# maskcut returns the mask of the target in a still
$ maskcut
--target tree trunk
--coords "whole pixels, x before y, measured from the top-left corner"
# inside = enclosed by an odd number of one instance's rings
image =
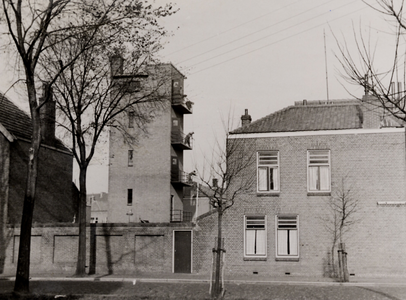
[[[80,166],[79,183],[80,187],[78,211],[79,231],[79,240],[78,253],[76,273],[77,276],[84,276],[86,273],[86,213],[86,182],[87,166]]]
[[[339,281],[342,281],[342,250],[340,249],[337,250],[338,256],[338,277]]]
[[[19,293],[29,293],[30,254],[31,244],[31,231],[33,216],[38,168],[38,158],[41,140],[40,123],[39,113],[37,110],[36,93],[33,79],[27,78],[27,88],[29,99],[33,130],[31,143],[28,155],[28,164],[26,188],[25,192],[20,233],[18,259],[14,292]]]
[[[216,253],[215,274],[215,280],[213,289],[212,294],[213,297],[216,297],[221,294],[221,292],[222,288],[220,283],[221,265],[221,252],[223,251],[222,246],[222,221],[223,211],[219,205],[218,212],[218,229],[217,246]]]
[[[347,253],[345,248],[345,244],[343,243],[341,243],[342,255],[342,268],[343,282],[349,282],[349,274],[347,264]]]
[[[337,276],[335,262],[334,256],[335,258],[335,244],[333,244],[331,252],[331,264],[332,268],[331,270],[331,274],[330,274],[332,278],[336,278]]]

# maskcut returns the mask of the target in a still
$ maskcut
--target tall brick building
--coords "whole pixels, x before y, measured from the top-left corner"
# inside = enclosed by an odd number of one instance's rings
[[[399,121],[388,116],[369,95],[365,95],[362,102],[354,100],[321,102],[311,101],[300,102],[251,123],[246,114],[242,119],[244,125],[230,133],[228,142],[245,142],[256,156],[256,162],[241,175],[258,179],[249,192],[240,195],[233,206],[224,215],[223,224],[227,257],[226,273],[277,276],[328,276],[331,271],[331,255],[333,236],[326,228],[330,226],[332,211],[328,203],[331,197],[337,197],[341,191],[351,191],[351,195],[358,205],[353,217],[353,223],[344,237],[348,254],[348,268],[351,276],[406,276],[406,175],[405,128]],[[213,246],[213,230],[216,225],[216,214],[199,219],[200,231],[195,234],[194,254],[195,252],[194,270],[198,272],[209,271],[211,256],[207,249]]]
[[[150,109],[154,116],[154,120],[146,125],[146,132],[140,130],[136,123],[136,112],[129,110],[119,115],[115,120],[121,125],[121,130],[111,126],[109,148],[109,195],[108,222],[147,222],[156,223],[191,221],[192,213],[185,209],[183,202],[183,188],[192,185],[190,174],[183,169],[183,151],[192,149],[192,133],[184,132],[184,115],[192,113],[192,102],[187,100],[183,90],[185,76],[178,71],[172,64],[163,64],[149,67],[144,74],[131,75],[123,73],[123,60],[118,57],[112,61],[113,79],[118,83],[133,76],[132,85],[136,87],[136,96],[141,97],[148,92],[154,91],[162,100],[158,106],[148,105],[143,109]]]

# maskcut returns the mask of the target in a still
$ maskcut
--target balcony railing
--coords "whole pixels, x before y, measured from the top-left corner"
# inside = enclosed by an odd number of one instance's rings
[[[171,142],[173,146],[184,150],[191,150],[193,145],[193,138],[192,134],[188,133],[189,134],[184,134],[184,133],[180,131],[172,130],[171,135]]]
[[[172,210],[171,213],[171,222],[191,222],[192,218],[192,214],[193,213],[180,210]]]
[[[193,174],[192,173],[188,173],[181,170],[177,169],[176,170],[172,169],[171,174],[171,180],[172,184],[175,184],[187,186],[192,186],[193,184],[192,178]]]
[[[193,112],[193,102],[190,101],[185,99],[186,95],[172,95],[172,106],[180,112],[184,114],[192,114]]]

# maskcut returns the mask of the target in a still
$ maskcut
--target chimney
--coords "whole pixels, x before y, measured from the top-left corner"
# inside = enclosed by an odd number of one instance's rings
[[[217,178],[213,178],[212,181],[212,186],[215,188],[219,187],[218,186],[218,179]]]
[[[115,55],[110,58],[110,60],[111,76],[123,75],[123,67],[124,59],[119,55]]]
[[[245,114],[241,116],[242,126],[244,126],[250,124],[252,120],[251,116],[248,113],[248,109],[245,109]]]
[[[55,138],[55,118],[56,104],[53,98],[52,89],[47,82],[43,86],[43,94],[39,101],[39,105],[41,106],[40,110],[41,128],[41,133],[43,140],[48,141],[53,141]]]

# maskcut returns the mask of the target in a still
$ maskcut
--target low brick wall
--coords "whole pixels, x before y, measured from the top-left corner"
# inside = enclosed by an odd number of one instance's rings
[[[174,223],[156,224],[107,224],[95,224],[88,228],[87,235],[87,260],[86,265],[88,270],[90,259],[94,258],[96,263],[96,274],[140,274],[144,272],[152,272],[169,273],[173,272],[173,232],[179,230],[192,230],[191,224],[178,224]],[[76,268],[78,245],[78,224],[59,224],[57,225],[36,225],[32,228],[31,251],[31,274],[47,274],[70,275],[74,273]],[[9,228],[4,239],[5,243],[2,245],[5,255],[3,266],[0,270],[3,270],[2,274],[14,276],[16,271],[20,231],[19,228]],[[90,248],[92,242],[95,247]]]

